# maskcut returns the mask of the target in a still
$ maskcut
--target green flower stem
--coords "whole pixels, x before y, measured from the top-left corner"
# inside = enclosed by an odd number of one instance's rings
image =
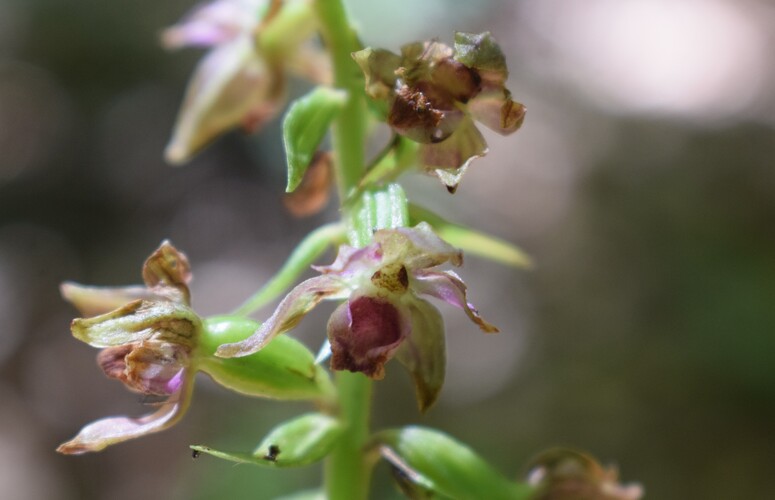
[[[350,193],[357,185],[364,171],[366,119],[362,74],[350,55],[362,47],[349,21],[341,0],[315,0],[314,6],[320,25],[323,38],[332,58],[335,87],[348,92],[347,101],[334,123],[332,130],[332,140],[335,158],[335,172],[340,202],[344,203]],[[325,489],[328,500],[358,500],[368,498],[371,469],[364,456],[364,448],[369,432],[369,418],[372,388],[370,379],[359,373],[338,372],[336,378],[340,402],[340,418],[347,427],[341,440],[326,460],[325,471]],[[353,220],[355,226],[364,226],[368,221]],[[343,209],[345,221],[353,216]],[[354,244],[363,242],[350,241]]]
[[[332,245],[344,242],[346,232],[344,227],[336,222],[322,226],[308,234],[299,244],[292,253],[283,266],[272,279],[232,313],[233,315],[246,316],[261,308],[279,296],[292,286],[300,275],[305,271]]]

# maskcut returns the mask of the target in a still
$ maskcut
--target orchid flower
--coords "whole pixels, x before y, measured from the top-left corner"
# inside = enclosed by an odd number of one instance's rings
[[[153,413],[139,418],[113,417],[99,420],[83,428],[75,438],[59,446],[58,451],[67,455],[101,450],[110,445],[168,428],[180,419],[187,408],[191,397],[195,370],[191,370],[191,361],[202,327],[202,320],[191,310],[188,284],[191,278],[189,263],[185,256],[165,241],[146,261],[143,270],[144,287],[103,288],[89,287],[68,283],[62,284],[62,295],[85,315],[93,317],[75,319],[70,327],[74,336],[92,346],[102,349],[97,357],[97,362],[107,376],[121,381],[128,389],[141,394],[165,397],[166,401]]]
[[[384,377],[384,364],[394,356],[408,369],[414,379],[420,409],[425,410],[435,402],[443,384],[445,367],[445,343],[443,321],[437,308],[420,296],[434,297],[462,310],[484,332],[498,332],[497,328],[484,320],[466,299],[466,285],[454,272],[435,269],[446,262],[459,267],[462,263],[462,253],[436,236],[427,223],[421,223],[413,228],[382,229],[375,232],[372,244],[359,248],[342,245],[335,262],[329,266],[315,267],[322,274],[300,283],[281,302],[273,314],[252,336],[241,342],[221,345],[215,355],[226,357],[241,357],[257,352],[278,335],[290,330],[313,308],[324,299],[347,299],[335,311],[328,322],[327,333],[332,353],[331,365],[333,369],[361,372],[375,380]]]
[[[62,294],[87,317],[73,320],[71,327],[74,337],[102,350],[97,354],[97,362],[107,377],[119,380],[131,391],[144,395],[165,398],[156,412],[138,418],[110,417],[96,421],[83,428],[75,438],[59,446],[58,451],[65,454],[78,454],[99,451],[111,445],[163,430],[173,425],[182,417],[190,402],[196,373],[202,370],[221,385],[246,395],[293,400],[327,398],[330,391],[328,376],[314,361],[314,356],[300,343],[287,336],[263,350],[261,354],[245,360],[226,360],[212,356],[216,346],[224,342],[244,339],[259,326],[249,319],[224,316],[202,319],[191,309],[188,285],[191,275],[188,259],[168,242],[164,242],[145,262],[142,273],[145,285],[117,288],[90,287],[68,283],[62,284]]]
[[[250,132],[256,131],[279,112],[285,100],[285,74],[287,69],[316,81],[328,80],[328,73],[319,50],[301,44],[311,37],[315,26],[307,0],[295,0],[278,7],[275,2],[270,6],[266,0],[217,0],[196,7],[177,24],[165,30],[162,35],[162,43],[166,48],[202,47],[211,49],[198,65],[190,82],[170,141],[165,151],[165,157],[171,164],[183,164],[221,134],[238,127]],[[280,22],[285,23],[280,30],[293,36],[282,36],[282,41],[262,44],[262,36]],[[279,33],[270,33],[277,40]]]
[[[366,93],[374,99],[388,104],[387,122],[395,132],[421,144],[419,160],[426,171],[437,176],[453,193],[471,161],[486,154],[488,150],[485,140],[474,124],[474,119],[502,135],[512,134],[520,127],[524,119],[525,107],[511,99],[511,94],[505,85],[508,74],[504,54],[489,32],[478,34],[456,33],[454,49],[437,41],[412,43],[401,47],[401,56],[383,49],[368,48],[352,54],[366,76]]]

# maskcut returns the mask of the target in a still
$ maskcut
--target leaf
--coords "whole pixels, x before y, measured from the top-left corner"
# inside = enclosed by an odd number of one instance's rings
[[[456,499],[520,500],[527,499],[533,493],[530,487],[512,482],[496,471],[469,448],[441,432],[421,427],[412,426],[399,429],[387,430],[377,434],[376,441],[382,444],[382,454],[392,465],[400,470],[401,477],[437,494]]]
[[[293,192],[300,183],[331,123],[343,106],[346,100],[346,92],[320,86],[294,102],[287,111],[283,124],[283,140],[287,158],[288,176],[286,192]]]
[[[308,465],[325,457],[335,445],[343,430],[341,424],[334,418],[318,413],[310,413],[283,423],[273,429],[264,439],[253,454],[225,452],[200,445],[192,445],[191,449],[233,462],[250,464],[268,467],[292,467]]]
[[[219,345],[244,339],[250,336],[260,324],[247,318],[222,316],[207,319],[200,342],[201,349],[205,350],[205,355],[199,358],[197,367],[209,375],[218,383],[230,389],[250,396],[267,397],[286,400],[317,399],[328,397],[332,390],[331,381],[327,372],[315,363],[314,355],[301,343],[289,336],[281,336],[276,338],[262,349],[254,354],[239,358],[220,358],[212,355]]]
[[[411,204],[409,204],[409,212],[411,223],[416,224],[422,221],[428,222],[439,236],[450,244],[461,249],[466,253],[475,255],[504,264],[520,268],[533,268],[532,258],[513,244],[499,238],[447,221],[440,216],[424,208]]]

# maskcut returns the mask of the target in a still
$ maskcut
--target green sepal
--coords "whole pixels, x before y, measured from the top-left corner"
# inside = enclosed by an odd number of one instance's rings
[[[468,254],[476,255],[500,263],[520,268],[533,268],[533,262],[530,256],[513,244],[499,238],[447,221],[437,214],[416,205],[410,204],[409,209],[410,220],[413,225],[423,221],[431,225],[439,237]]]
[[[301,343],[287,335],[277,337],[261,350],[249,356],[234,358],[221,358],[213,355],[219,345],[243,340],[253,334],[261,324],[243,317],[220,316],[208,318],[204,325],[197,362],[197,367],[209,375],[218,383],[229,389],[246,395],[289,400],[329,398],[332,392],[332,383],[327,372],[315,363],[314,355]]]
[[[330,125],[344,105],[347,97],[345,92],[321,86],[316,88],[306,95],[298,99],[289,107],[283,122],[283,140],[287,159],[288,177],[286,192],[293,192],[301,181]]]
[[[299,276],[304,272],[328,249],[345,241],[346,232],[343,225],[335,223],[322,226],[311,232],[300,242],[274,277],[252,296],[243,303],[233,314],[245,316],[262,307],[279,296],[294,284]]]
[[[343,432],[343,428],[337,420],[329,416],[317,413],[310,413],[280,424],[271,431],[252,454],[223,452],[202,445],[194,445],[190,447],[196,451],[239,463],[245,463],[268,467],[295,467],[307,465],[320,460],[330,452]]]
[[[489,500],[517,500],[528,499],[533,492],[532,488],[510,481],[494,469],[469,448],[441,432],[421,427],[412,426],[399,429],[388,430],[378,433],[374,440],[382,446],[382,454],[392,465],[400,470],[402,479],[414,482],[424,490],[429,490],[442,496],[457,499],[485,498]]]

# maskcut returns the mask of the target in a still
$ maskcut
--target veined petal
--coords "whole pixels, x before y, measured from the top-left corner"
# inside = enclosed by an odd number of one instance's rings
[[[361,372],[373,379],[380,379],[384,377],[384,366],[411,330],[407,312],[400,305],[386,299],[369,295],[361,295],[351,298],[337,308],[329,320],[327,329],[332,352],[331,367],[335,370],[348,370],[352,372]]]
[[[485,140],[470,118],[465,118],[450,137],[439,143],[422,145],[420,152],[421,163],[427,171],[434,173],[448,188],[452,193],[456,189],[469,164],[474,160],[487,154],[488,150]]]
[[[121,417],[110,417],[96,421],[84,427],[75,438],[59,446],[56,451],[65,454],[79,454],[100,451],[108,446],[163,430],[173,425],[183,416],[190,402],[193,385],[193,373],[190,373],[185,379],[180,391],[172,397],[154,413],[139,418]]]
[[[246,356],[258,351],[272,340],[276,336],[290,330],[296,326],[302,318],[320,302],[325,299],[344,298],[339,296],[347,290],[346,283],[336,276],[330,275],[323,275],[308,279],[295,287],[280,303],[270,318],[260,326],[254,334],[241,342],[223,344],[216,351],[216,356],[227,358]]]
[[[142,274],[145,284],[156,293],[168,299],[188,305],[190,304],[190,295],[188,285],[191,280],[191,271],[189,262],[186,256],[175,248],[170,242],[165,240],[156,251],[149,256],[143,267]]]
[[[452,271],[423,271],[415,274],[415,281],[413,284],[413,289],[416,293],[429,295],[444,301],[449,304],[465,311],[469,318],[485,333],[498,333],[498,328],[483,319],[473,305],[467,301],[466,294],[467,287],[460,277]]]
[[[228,41],[243,33],[248,32],[255,24],[260,9],[266,4],[266,0],[218,0],[196,6],[179,22],[163,31],[162,36],[162,43],[165,48],[174,49],[189,46],[205,47],[220,44]]]
[[[60,285],[60,290],[62,297],[78,309],[84,316],[89,317],[106,313],[138,299],[151,300],[157,297],[145,287],[141,286],[115,287],[102,287],[81,285],[73,282],[65,282]]]
[[[116,310],[96,317],[74,319],[71,325],[71,331],[76,338],[94,347],[109,347],[138,342],[151,338],[189,346],[193,345],[197,330],[201,325],[201,321],[192,310],[185,306],[167,301],[156,301],[136,300]]]
[[[453,265],[458,266],[462,265],[463,257],[460,250],[450,245],[437,236],[430,225],[425,222],[421,222],[412,228],[400,228],[379,230],[374,235],[374,241],[381,246],[385,262],[400,262],[412,272],[437,266],[449,262]]]
[[[519,129],[524,121],[526,108],[523,104],[513,101],[510,92],[501,86],[500,88],[485,89],[468,103],[468,109],[475,119],[494,131],[502,135],[508,135]]]
[[[418,404],[421,412],[425,412],[435,403],[441,390],[445,376],[446,356],[444,326],[443,320],[439,312],[432,304],[418,297],[406,304],[409,308],[411,316],[411,333],[406,340],[396,352],[396,357],[406,368],[410,373],[414,381]]]
[[[271,71],[255,50],[252,39],[247,36],[241,36],[210,51],[197,67],[190,83],[176,123],[173,136],[165,151],[165,157],[170,163],[179,164],[184,163],[221,133],[244,124],[250,124],[253,129],[274,115],[279,107],[282,98],[278,83],[282,76]]]

